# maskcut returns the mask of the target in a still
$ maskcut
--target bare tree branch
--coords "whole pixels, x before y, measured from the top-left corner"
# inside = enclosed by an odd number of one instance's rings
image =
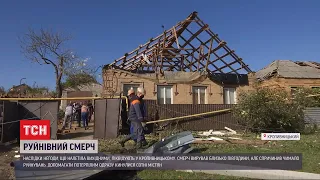
[[[26,58],[41,65],[51,65],[54,69],[55,73],[56,87],[57,97],[62,97],[62,80],[64,76],[71,72],[75,69],[78,71],[81,70],[85,70],[84,66],[78,66],[76,69],[75,67],[76,64],[81,64],[81,58],[76,57],[72,51],[66,48],[66,43],[71,40],[71,37],[60,33],[45,29],[40,29],[38,32],[33,29],[29,29],[28,32],[19,38],[21,43],[21,49]]]

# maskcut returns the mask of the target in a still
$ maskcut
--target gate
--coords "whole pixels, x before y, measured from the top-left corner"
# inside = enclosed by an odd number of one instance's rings
[[[94,127],[94,138],[104,139],[111,138],[115,138],[119,135],[120,119],[121,99],[117,98],[119,99],[107,99],[95,100],[94,119],[95,120]]]
[[[57,139],[58,122],[57,124],[58,116],[58,101],[0,101],[0,112],[2,109],[2,116],[0,119],[0,137],[1,143],[5,143],[19,139],[20,134],[19,121],[25,119],[49,119],[51,123],[50,127],[51,135],[51,139]]]

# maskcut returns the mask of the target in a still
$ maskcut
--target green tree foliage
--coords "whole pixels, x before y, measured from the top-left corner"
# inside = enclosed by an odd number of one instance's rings
[[[239,98],[238,103],[234,108],[234,114],[239,120],[241,124],[248,128],[246,129],[256,133],[261,132],[302,132],[304,128],[304,115],[303,111],[306,107],[315,106],[319,105],[318,97],[314,98],[307,97],[311,93],[315,94],[314,90],[308,89],[299,89],[295,94],[293,98],[291,96],[288,92],[284,90],[263,88],[257,86],[253,91],[249,92],[243,92],[239,94]]]
[[[320,88],[298,88],[296,92],[294,94],[293,98],[294,98],[293,102],[298,103],[301,105],[299,106],[308,107],[320,107]]]
[[[74,74],[68,75],[64,83],[63,82],[63,87],[66,88],[71,88],[76,89],[80,86],[88,85],[89,84],[93,83],[97,83],[97,81],[95,77],[94,76],[87,73],[76,73],[78,74]]]

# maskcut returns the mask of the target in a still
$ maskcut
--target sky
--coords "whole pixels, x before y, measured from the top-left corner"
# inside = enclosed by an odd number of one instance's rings
[[[19,37],[26,33],[29,28],[35,29],[44,28],[72,35],[72,39],[67,46],[82,57],[90,58],[89,63],[95,66],[107,64],[111,62],[136,48],[162,32],[162,25],[168,28],[172,27],[178,22],[185,19],[192,11],[197,11],[199,16],[220,38],[228,43],[229,48],[233,49],[253,71],[257,71],[276,60],[303,60],[319,62],[320,43],[320,1],[316,0],[264,0],[226,0],[222,1],[214,0],[170,0],[153,1],[141,0],[119,0],[115,1],[97,0],[88,1],[80,0],[71,0],[65,1],[61,0],[49,1],[32,0],[26,1],[2,1],[0,7],[0,85],[8,89],[14,85],[18,85],[23,77],[22,83],[33,85],[44,86],[54,89],[55,85],[54,72],[52,66],[33,63],[21,53]]]

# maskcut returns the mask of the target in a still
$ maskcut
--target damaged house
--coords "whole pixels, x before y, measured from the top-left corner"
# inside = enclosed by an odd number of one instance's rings
[[[237,93],[239,88],[248,86],[251,70],[235,53],[235,51],[230,49],[225,41],[221,40],[197,15],[197,12],[193,12],[187,18],[158,36],[150,39],[147,43],[141,45],[133,51],[127,53],[122,57],[116,60],[112,63],[104,66],[103,71],[103,96],[113,96],[126,95],[127,91],[131,88],[135,89],[140,86],[144,87],[146,91],[145,99],[157,100],[158,104],[235,104],[237,99]]]
[[[256,78],[260,81],[263,86],[274,88],[280,88],[284,89],[293,94],[297,88],[301,87],[310,88],[320,88],[320,63],[308,61],[298,61],[296,62],[288,60],[276,60],[269,65],[259,71],[255,73]]]

